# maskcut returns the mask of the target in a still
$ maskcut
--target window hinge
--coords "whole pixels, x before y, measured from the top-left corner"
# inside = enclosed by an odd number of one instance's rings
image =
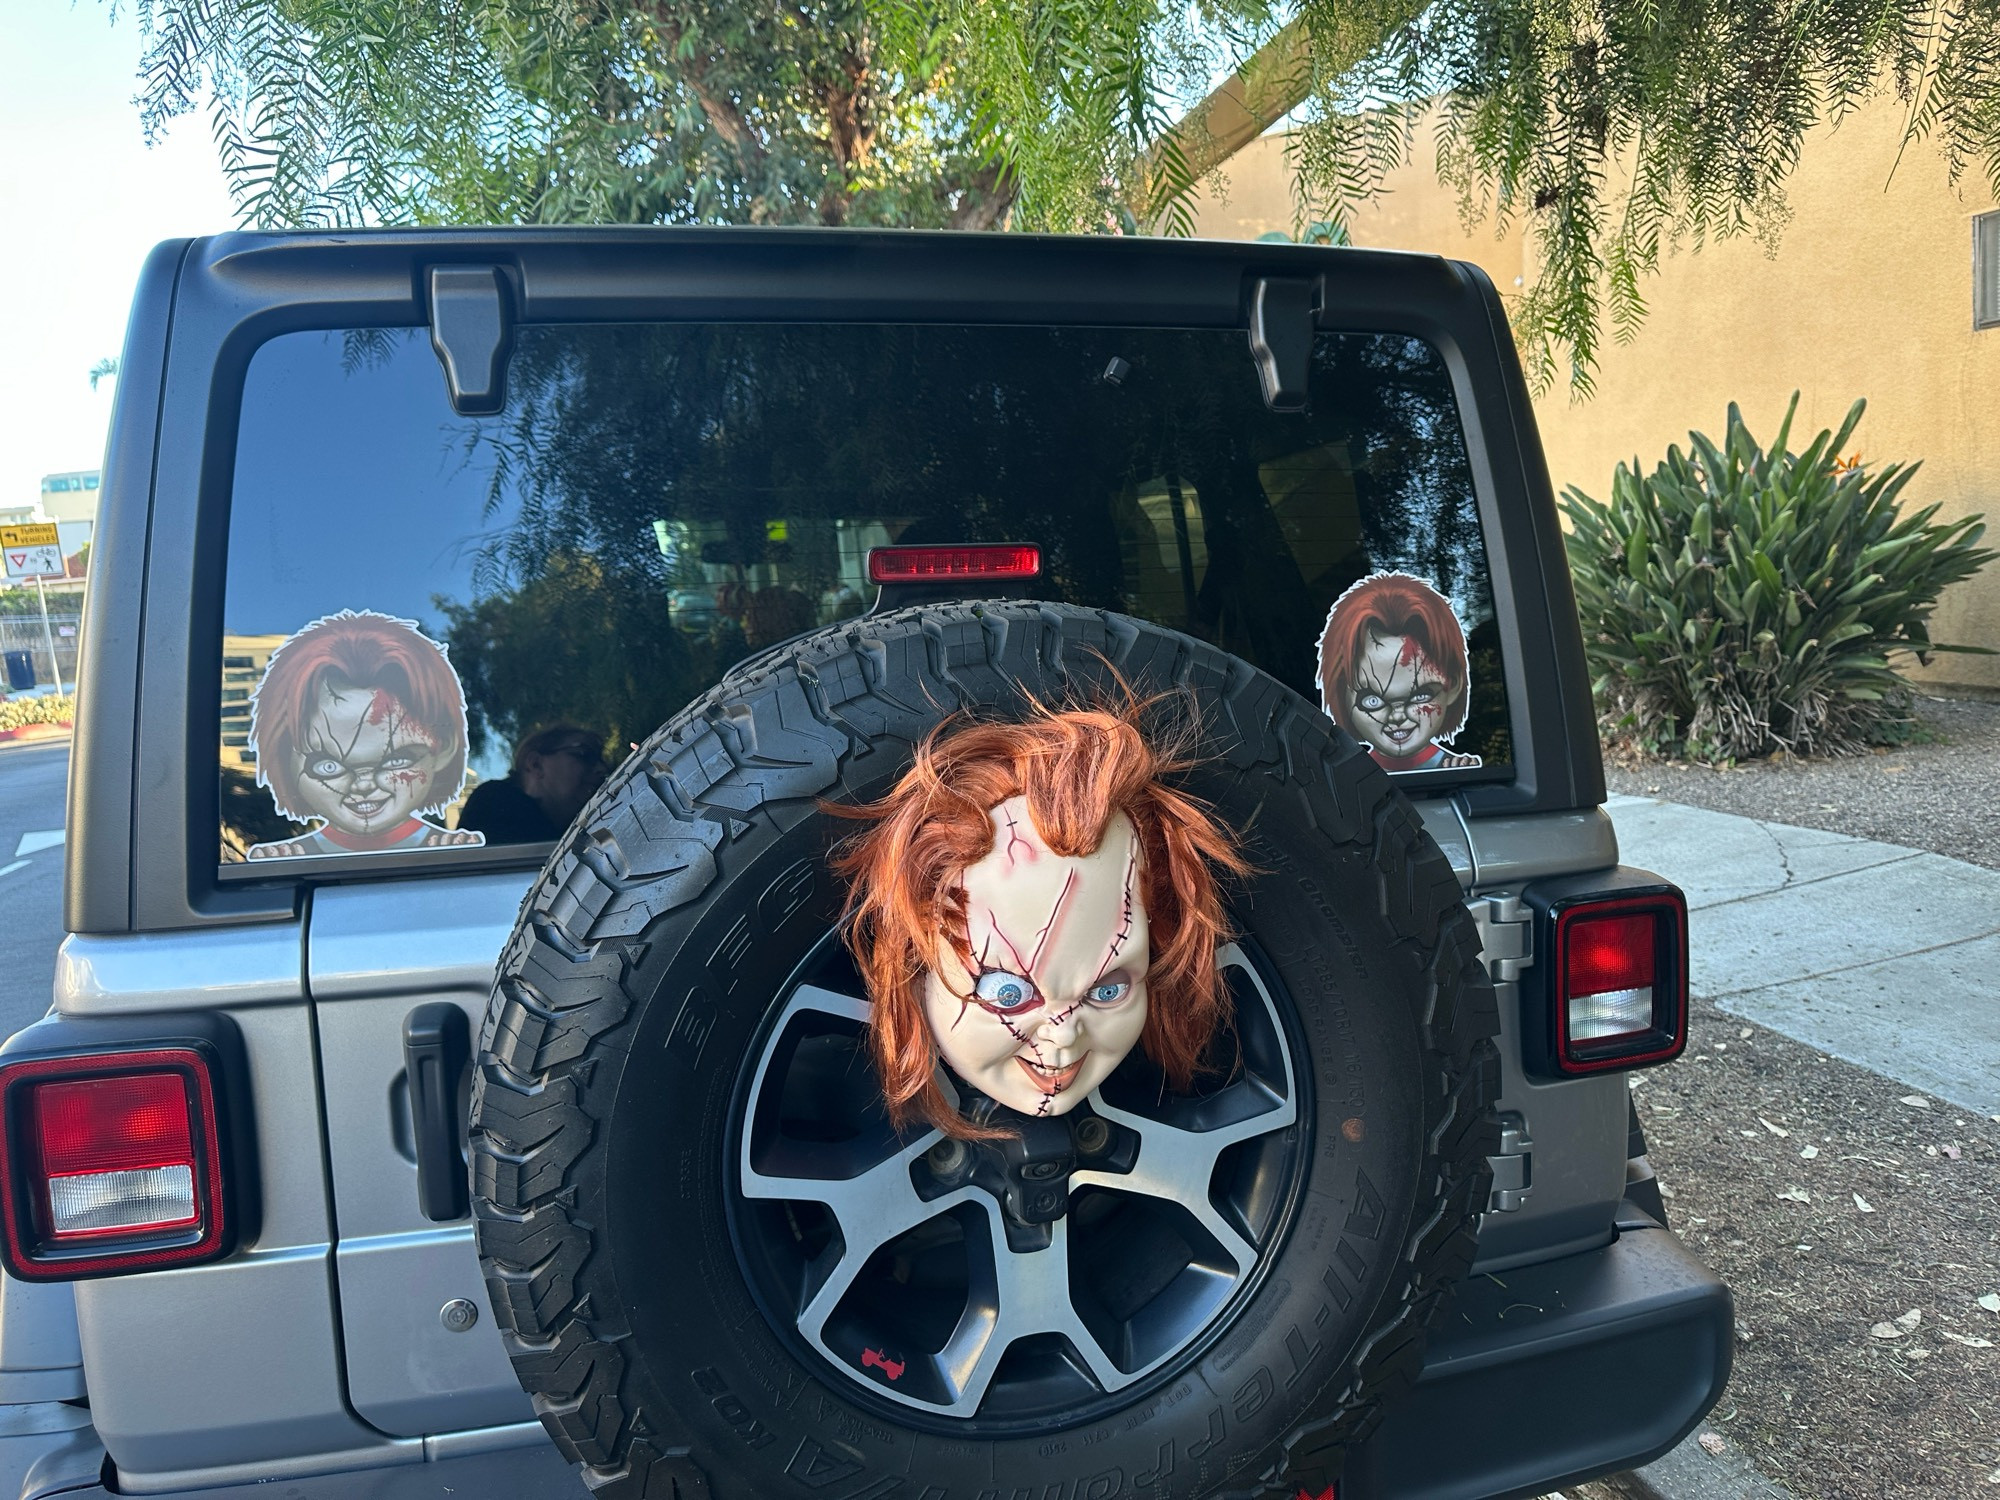
[[[1494,983],[1515,982],[1532,960],[1532,914],[1516,894],[1498,894],[1474,897],[1467,901],[1482,941],[1482,954]]]
[[[1524,1116],[1517,1112],[1507,1111],[1499,1115],[1501,1132],[1499,1153],[1488,1157],[1494,1176],[1487,1211],[1496,1213],[1519,1211],[1532,1188],[1532,1143]]]
[[[1273,412],[1290,413],[1305,411],[1312,363],[1318,290],[1315,280],[1263,276],[1252,287],[1249,314],[1249,341],[1265,404]]]
[[[488,265],[442,265],[429,268],[429,292],[432,345],[444,368],[451,404],[459,415],[493,415],[504,409],[506,376],[513,331],[505,277],[499,267]]]

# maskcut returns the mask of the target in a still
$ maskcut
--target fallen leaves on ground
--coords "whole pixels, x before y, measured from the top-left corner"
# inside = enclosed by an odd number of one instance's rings
[[[1982,1394],[2000,1389],[2000,1128],[1942,1099],[1899,1108],[1909,1086],[1843,1063],[1757,1027],[1745,1038],[1741,1021],[1697,1000],[1689,1059],[1651,1072],[1634,1096],[1655,1168],[1675,1192],[1671,1216],[1678,1233],[1733,1287],[1739,1324],[1757,1336],[1736,1341],[1733,1382],[1706,1426],[1801,1500],[1873,1500],[1902,1495],[1992,1500],[2000,1443],[2000,1409]]]

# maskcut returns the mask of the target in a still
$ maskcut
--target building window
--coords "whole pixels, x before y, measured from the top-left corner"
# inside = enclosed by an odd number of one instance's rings
[[[2000,211],[1976,215],[1973,221],[1974,233],[1974,328],[1979,329],[2000,326]]]

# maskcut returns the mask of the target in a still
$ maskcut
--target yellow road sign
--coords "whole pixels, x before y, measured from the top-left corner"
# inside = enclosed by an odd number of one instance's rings
[[[41,577],[62,577],[65,571],[57,526],[49,523],[0,527],[0,562],[4,562],[4,575],[9,581]]]

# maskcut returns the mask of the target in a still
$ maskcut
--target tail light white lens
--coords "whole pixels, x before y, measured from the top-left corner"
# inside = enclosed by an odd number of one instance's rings
[[[29,1085],[47,1197],[49,1234],[55,1240],[143,1228],[170,1229],[198,1223],[194,1176],[197,1163],[184,1083],[180,1073],[164,1072]]]
[[[978,580],[1030,579],[1041,575],[1040,547],[1030,544],[969,544],[944,546],[893,546],[870,549],[868,560],[869,579],[878,584],[939,583]]]
[[[65,1279],[155,1268],[210,1257],[223,1247],[225,1228],[215,1092],[207,1057],[189,1047],[28,1060],[0,1065],[0,1101],[4,1101],[5,1149],[0,1155],[5,1268],[19,1279]]]
[[[1564,958],[1567,1037],[1574,1043],[1594,1042],[1644,1031],[1653,1024],[1654,984],[1657,954],[1656,914],[1580,916],[1570,924]]]

